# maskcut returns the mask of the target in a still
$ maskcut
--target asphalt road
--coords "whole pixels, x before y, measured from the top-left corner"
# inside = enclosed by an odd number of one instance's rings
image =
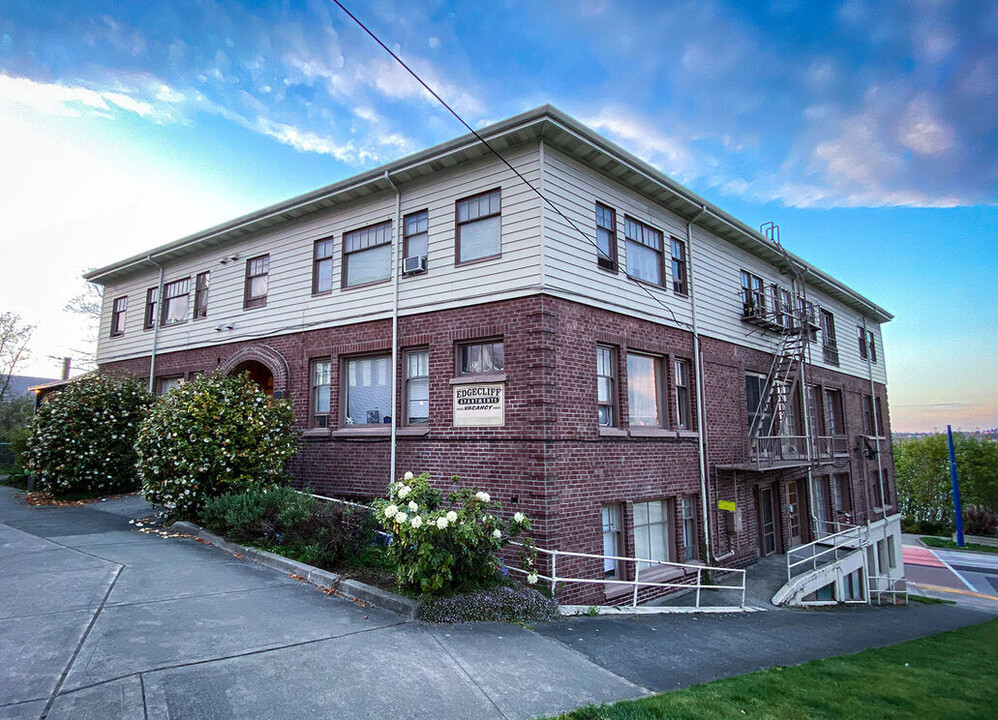
[[[949,600],[965,607],[998,614],[998,554],[992,554],[932,548],[924,546],[915,535],[903,535],[903,552],[906,576],[913,591],[926,596]]]
[[[181,718],[188,720],[223,718],[524,718],[561,712],[584,704],[615,701],[775,665],[786,665],[892,643],[990,619],[990,615],[953,606],[836,609],[817,612],[780,610],[740,615],[573,618],[529,628],[485,623],[447,627],[423,625],[393,613],[335,598],[283,575],[189,540],[139,533],[127,520],[150,512],[141,498],[127,498],[83,507],[29,508],[14,490],[0,489],[0,718]]]

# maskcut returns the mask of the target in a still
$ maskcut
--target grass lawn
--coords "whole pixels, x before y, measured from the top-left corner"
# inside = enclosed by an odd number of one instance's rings
[[[930,536],[919,537],[925,545],[936,548],[989,553],[998,553],[998,547],[984,545],[972,543],[966,543],[964,547],[958,546],[954,540]]]
[[[994,718],[998,691],[998,619],[986,623],[888,647],[787,668],[775,668],[738,677],[721,680],[639,700],[598,707],[590,706],[560,717],[564,720],[645,720],[669,718],[771,718],[775,719],[848,718],[961,718]]]

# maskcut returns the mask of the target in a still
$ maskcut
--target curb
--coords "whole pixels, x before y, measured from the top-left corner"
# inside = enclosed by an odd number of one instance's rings
[[[250,561],[287,574],[297,576],[322,589],[332,589],[348,599],[360,601],[413,618],[417,616],[421,603],[406,597],[351,579],[345,579],[339,574],[324,570],[266,551],[238,544],[216,535],[188,521],[177,521],[170,526],[170,531],[190,535],[232,554],[237,554]]]

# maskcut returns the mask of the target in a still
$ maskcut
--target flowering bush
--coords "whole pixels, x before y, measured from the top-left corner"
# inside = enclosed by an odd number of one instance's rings
[[[92,374],[80,378],[49,397],[30,423],[30,433],[27,440],[26,464],[40,488],[56,496],[79,493],[109,493],[132,489],[137,485],[135,443],[140,424],[154,400],[137,378]]]
[[[144,494],[150,502],[160,503],[184,516],[195,516],[208,498],[226,493],[254,489],[269,489],[287,479],[286,461],[298,451],[298,437],[293,427],[294,416],[290,400],[271,399],[246,375],[230,377],[215,374],[201,376],[170,391],[151,411],[139,430],[136,447]]]
[[[395,538],[391,548],[399,588],[429,595],[444,595],[495,585],[501,578],[499,552],[503,546],[530,528],[530,520],[520,512],[506,522],[497,515],[502,506],[486,493],[475,489],[459,487],[445,496],[430,486],[428,473],[417,476],[408,471],[402,480],[389,484],[389,498],[376,500],[373,506],[379,524]],[[525,540],[524,561],[532,567],[536,555],[531,541]],[[536,582],[536,571],[529,576]]]

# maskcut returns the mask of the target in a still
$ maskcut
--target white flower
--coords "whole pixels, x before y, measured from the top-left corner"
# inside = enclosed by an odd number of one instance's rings
[[[411,487],[406,485],[402,485],[398,490],[398,498],[403,499],[408,496],[411,492]]]
[[[513,520],[518,523],[520,523],[524,522],[526,518],[522,512],[516,512],[515,514],[514,512]]]
[[[409,507],[410,511],[415,512],[418,510],[418,504],[414,501],[410,501],[408,504],[408,509]]]
[[[408,517],[407,513],[400,511],[394,516],[397,523],[403,524],[407,521]]]
[[[391,518],[397,514],[398,510],[397,505],[391,504],[384,509],[384,513],[387,518]]]
[[[417,516],[413,517],[410,523],[413,528],[416,529],[420,528],[422,526],[423,522],[421,517],[417,515]]]
[[[457,513],[452,510],[447,512],[446,517],[449,523],[454,523],[457,521],[458,517]]]
[[[490,495],[486,492],[482,491],[478,491],[475,496],[478,501],[485,502],[490,502]]]
[[[529,584],[533,585],[537,583],[538,579],[538,573],[535,571],[528,574],[526,579]]]
[[[436,525],[438,529],[443,530],[448,527],[448,520],[444,515],[436,519]]]
[[[408,481],[412,481],[414,479],[414,475],[411,471],[407,471],[404,475],[404,480]]]
[[[492,534],[495,539],[499,539],[502,537],[502,533],[499,529],[495,529]]]

